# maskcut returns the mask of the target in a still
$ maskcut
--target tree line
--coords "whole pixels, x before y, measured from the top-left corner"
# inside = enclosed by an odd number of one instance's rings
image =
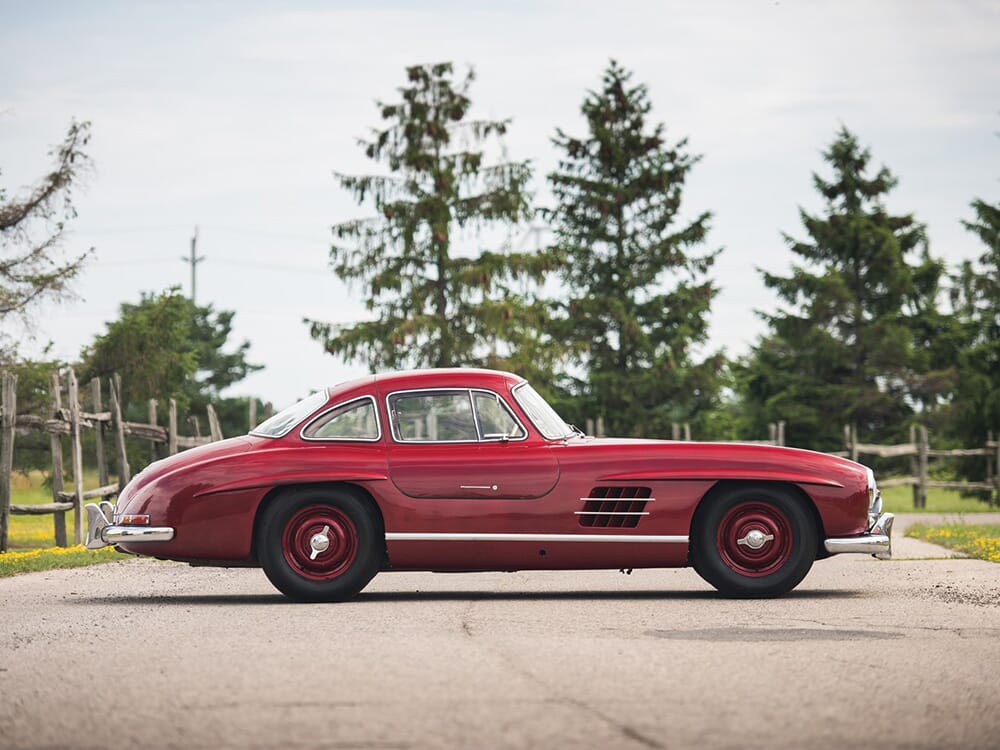
[[[370,216],[334,224],[333,271],[363,297],[368,318],[345,326],[307,320],[313,338],[331,354],[377,371],[404,367],[483,366],[509,369],[530,378],[572,422],[601,415],[610,435],[664,437],[674,422],[689,422],[698,436],[744,440],[765,435],[768,423],[784,419],[789,444],[822,450],[841,449],[842,425],[852,423],[867,442],[900,441],[915,420],[956,444],[979,445],[1000,425],[1000,205],[973,197],[965,226],[982,241],[982,255],[951,269],[931,254],[924,225],[913,215],[893,215],[885,204],[897,180],[845,125],[835,133],[813,178],[824,207],[815,215],[800,209],[801,225],[782,235],[796,259],[789,269],[759,269],[762,281],[781,301],[775,310],[758,311],[767,329],[747,354],[733,359],[720,350],[704,355],[713,301],[719,291],[711,272],[723,249],[710,247],[711,210],[682,211],[685,183],[701,158],[651,119],[651,94],[626,68],[611,60],[597,86],[582,97],[583,131],[556,130],[550,139],[559,161],[545,178],[552,205],[535,205],[532,164],[508,158],[503,141],[512,121],[472,117],[474,72],[458,74],[450,63],[410,66],[394,100],[376,103],[380,123],[360,145],[381,174],[336,176]],[[134,403],[177,393],[196,409],[259,366],[247,362],[248,342],[228,344],[233,313],[196,306],[173,289],[129,303],[81,355],[83,377],[121,372]],[[86,161],[87,124],[74,123],[56,157],[57,167],[35,191],[16,201],[0,193],[0,316],[19,315],[43,298],[61,295],[87,258],[45,265],[73,211],[69,191]],[[551,229],[552,242],[534,251],[516,249],[502,239],[537,216]],[[58,229],[35,240],[36,224]],[[18,358],[6,341],[8,361]]]
[[[373,368],[492,365],[520,372],[541,385],[572,421],[602,415],[610,435],[665,436],[673,422],[690,422],[699,434],[738,439],[760,436],[769,422],[784,420],[792,444],[826,451],[842,448],[842,425],[852,423],[870,442],[900,440],[915,419],[958,443],[981,444],[991,429],[1000,428],[1000,243],[1000,207],[976,198],[966,227],[984,242],[983,256],[952,270],[930,253],[925,227],[912,215],[891,215],[885,201],[897,180],[885,166],[877,167],[856,134],[841,126],[823,155],[823,170],[812,177],[825,207],[816,215],[800,210],[801,228],[782,237],[797,259],[788,270],[759,269],[763,282],[782,300],[778,309],[758,312],[768,329],[747,355],[731,360],[722,352],[694,356],[707,337],[712,302],[718,291],[710,272],[722,250],[705,246],[713,214],[706,209],[683,221],[681,211],[685,183],[700,157],[689,152],[686,140],[670,141],[663,124],[650,121],[650,92],[614,60],[580,106],[587,128],[576,135],[557,129],[551,141],[559,156],[557,169],[545,176],[554,204],[536,209],[531,202],[531,164],[493,158],[504,153],[495,143],[511,125],[509,120],[486,121],[470,118],[472,72],[457,77],[450,63],[409,67],[396,101],[377,104],[382,123],[362,145],[366,155],[388,173],[368,176],[338,175],[342,186],[373,211],[370,218],[337,223],[331,257],[336,274],[359,288],[371,318],[348,326],[309,321],[312,335],[331,353]],[[502,247],[478,250],[493,230],[540,214],[553,231],[552,245],[530,254]]]

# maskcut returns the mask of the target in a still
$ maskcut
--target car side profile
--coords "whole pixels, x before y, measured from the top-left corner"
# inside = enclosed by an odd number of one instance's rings
[[[801,582],[815,561],[841,552],[889,557],[893,515],[881,512],[881,500],[872,470],[846,459],[803,450],[755,444],[681,442],[587,437],[564,421],[521,376],[498,371],[456,368],[375,375],[324,389],[268,419],[248,435],[205,445],[151,464],[124,487],[116,503],[88,504],[88,548],[116,545],[121,551],[202,565],[260,566],[279,591],[297,601],[341,601],[357,595],[378,572],[690,567],[726,597],[770,597],[785,594]]]

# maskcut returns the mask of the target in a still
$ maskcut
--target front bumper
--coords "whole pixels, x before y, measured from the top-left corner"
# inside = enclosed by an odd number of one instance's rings
[[[826,539],[824,543],[825,550],[828,554],[855,553],[870,554],[879,559],[891,559],[891,531],[895,516],[891,513],[882,513],[866,533],[860,536]]]
[[[91,550],[121,543],[163,542],[173,540],[174,532],[173,527],[126,526],[113,524],[114,506],[109,502],[104,502],[99,505],[90,503],[85,506],[88,522],[85,546]]]

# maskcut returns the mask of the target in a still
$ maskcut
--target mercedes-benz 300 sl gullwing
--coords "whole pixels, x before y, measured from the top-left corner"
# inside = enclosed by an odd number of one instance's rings
[[[371,376],[320,391],[265,421],[248,435],[202,446],[151,464],[123,488],[116,504],[88,505],[88,547],[115,545],[125,552],[203,565],[260,567],[281,593],[300,601],[340,601],[356,596],[379,571],[507,571],[537,569],[623,569],[689,566],[726,597],[770,597],[787,593],[803,580],[815,560],[839,553],[862,553],[889,558],[892,515],[883,512],[872,470],[849,460],[814,452],[763,445],[592,438],[567,425],[526,380],[509,373],[470,369],[442,369]]]

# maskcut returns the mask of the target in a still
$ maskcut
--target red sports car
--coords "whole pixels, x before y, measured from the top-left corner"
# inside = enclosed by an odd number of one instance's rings
[[[265,421],[248,435],[203,446],[151,464],[123,489],[116,504],[88,505],[88,543],[91,548],[112,544],[127,552],[204,565],[261,566],[271,582],[289,598],[304,601],[336,601],[354,597],[380,570],[454,571],[671,567],[690,566],[726,596],[769,597],[787,593],[803,579],[816,559],[847,551],[889,558],[892,515],[883,512],[872,470],[848,460],[808,451],[759,445],[590,438],[566,423],[524,379],[509,373],[470,369],[442,369],[371,376],[320,391]]]

